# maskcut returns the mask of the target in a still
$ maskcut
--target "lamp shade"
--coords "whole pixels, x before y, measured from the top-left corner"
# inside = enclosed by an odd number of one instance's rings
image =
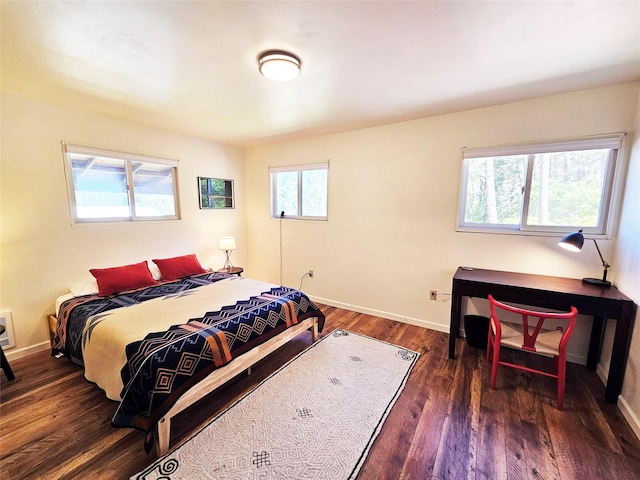
[[[584,237],[581,230],[577,231],[579,232],[574,232],[564,237],[559,243],[560,246],[568,250],[576,252],[580,251],[582,249],[584,242]]]
[[[219,247],[217,247],[221,250],[235,250],[236,246],[235,237],[231,236],[224,236],[219,238]]]
[[[278,81],[290,81],[294,79],[299,75],[301,68],[301,60],[295,55],[288,52],[276,50],[271,50],[262,53],[258,58],[259,70],[262,75],[271,80]]]

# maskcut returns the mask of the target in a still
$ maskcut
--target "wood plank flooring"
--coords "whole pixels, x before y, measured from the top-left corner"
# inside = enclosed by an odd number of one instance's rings
[[[458,339],[458,360],[448,360],[448,335],[388,320],[324,306],[328,318],[323,336],[336,328],[343,328],[404,346],[421,354],[403,392],[384,425],[359,475],[359,480],[488,479],[640,479],[640,443],[617,407],[604,401],[604,387],[595,373],[569,363],[564,412],[555,409],[555,382],[550,379],[504,368],[499,371],[497,390],[488,389],[489,373],[482,352],[467,346],[463,339]],[[107,399],[99,388],[85,380],[81,369],[66,359],[54,359],[44,352],[11,363],[17,379],[9,383],[3,375],[0,387],[0,476],[2,480],[27,479],[126,479],[144,468],[155,458],[155,454],[146,455],[142,449],[143,433],[135,430],[111,428],[110,421],[117,404]],[[185,439],[217,413],[310,344],[310,333],[305,333],[254,367],[252,374],[235,380],[179,416],[174,423],[172,441]]]

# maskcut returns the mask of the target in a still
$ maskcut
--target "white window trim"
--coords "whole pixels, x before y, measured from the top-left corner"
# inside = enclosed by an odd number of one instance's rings
[[[616,133],[618,134],[594,136],[581,139],[573,139],[564,141],[558,140],[547,142],[534,142],[522,144],[516,144],[499,146],[495,147],[463,148],[463,158],[471,158],[518,155],[548,153],[564,151],[570,151],[600,149],[621,149],[625,133]]]
[[[525,189],[525,200],[521,216],[523,224],[514,225],[493,225],[465,223],[463,206],[466,199],[466,180],[468,176],[467,158],[474,158],[532,154],[549,153],[561,151],[572,151],[596,149],[617,149],[617,154],[608,165],[606,173],[604,199],[609,202],[609,208],[603,210],[600,220],[601,226],[582,229],[588,238],[605,239],[610,239],[619,212],[622,190],[623,177],[626,170],[626,132],[616,133],[564,140],[555,140],[547,142],[539,141],[522,144],[513,144],[491,147],[484,147],[462,148],[456,227],[456,231],[463,232],[510,234],[534,236],[562,236],[569,232],[566,227],[534,226],[526,225],[529,189]],[[529,185],[532,166],[529,163],[525,182]]]
[[[129,153],[74,144],[68,144],[63,141],[62,146],[70,214],[75,225],[80,225],[117,222],[126,223],[148,221],[172,221],[181,219],[179,196],[178,159],[173,159]],[[127,189],[129,201],[130,213],[129,217],[122,217],[78,218],[75,191],[73,180],[72,166],[67,153],[86,155],[93,155],[121,159],[125,161],[128,188]],[[131,166],[131,162],[137,162],[166,165],[175,168],[174,189],[175,215],[158,217],[139,216],[135,214],[135,200],[133,186],[133,174]]]
[[[275,187],[273,173],[292,172],[298,172],[312,170],[327,170],[327,186],[328,188],[329,161],[324,162],[309,164],[294,165],[269,167],[270,197],[270,202],[271,218],[303,220],[328,221],[329,201],[329,194],[327,190],[327,216],[321,216],[287,215],[282,217],[280,213],[276,211],[276,195],[274,195]],[[302,207],[302,198],[301,177],[299,174],[298,179],[298,204],[300,210]]]

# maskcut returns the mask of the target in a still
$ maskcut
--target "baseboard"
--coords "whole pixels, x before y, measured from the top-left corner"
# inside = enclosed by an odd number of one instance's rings
[[[567,352],[567,362],[568,362],[581,365],[586,366],[587,362],[587,357],[583,355],[578,355]]]
[[[626,400],[622,394],[618,398],[618,407],[625,418],[633,430],[635,435],[640,439],[640,417],[634,411]],[[607,380],[607,373],[601,364],[599,363],[596,369],[596,373],[601,380],[606,386]]]
[[[51,349],[51,343],[48,341],[44,342],[27,347],[15,350],[5,350],[4,352],[9,362],[21,358],[26,357],[39,352]]]
[[[596,373],[603,383],[604,384],[606,385],[607,381],[608,378],[607,373],[604,369],[601,363],[598,363],[596,367]]]
[[[618,399],[618,406],[621,412],[631,427],[635,434],[638,439],[640,439],[640,419],[636,413],[632,409],[630,405],[622,395]]]
[[[312,301],[331,306],[347,310],[370,315],[401,322],[441,332],[448,333],[449,329],[447,325],[443,325],[438,323],[430,322],[426,320],[410,317],[400,315],[384,311],[372,309],[356,305],[339,302],[324,298],[312,296],[310,296]]]

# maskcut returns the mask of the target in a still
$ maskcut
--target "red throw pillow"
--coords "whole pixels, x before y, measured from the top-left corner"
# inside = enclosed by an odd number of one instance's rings
[[[206,270],[201,265],[194,254],[193,254],[164,259],[156,259],[152,260],[158,267],[162,275],[162,281],[172,281],[184,277],[192,275],[206,273]]]
[[[98,295],[102,296],[106,296],[125,291],[137,289],[154,285],[158,283],[153,277],[149,269],[146,260],[140,263],[117,267],[101,269],[91,269],[90,273],[96,278],[99,289]]]

